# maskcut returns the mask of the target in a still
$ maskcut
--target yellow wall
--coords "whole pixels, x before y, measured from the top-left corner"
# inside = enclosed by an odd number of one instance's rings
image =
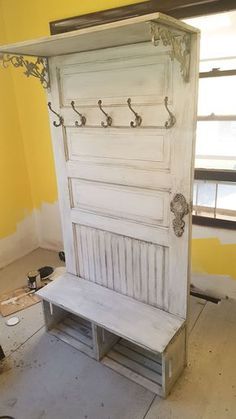
[[[57,201],[57,191],[47,112],[45,104],[45,94],[38,80],[31,78],[27,79],[22,70],[14,69],[0,71],[1,100],[0,109],[0,177],[6,181],[1,185],[0,194],[0,238],[10,235],[16,230],[16,225],[32,208],[39,208],[43,202],[51,203]],[[84,1],[72,0],[42,0],[38,2],[30,0],[0,0],[0,43],[10,43],[49,35],[49,21],[129,4],[138,3],[138,0],[88,0]],[[5,22],[5,34],[3,28]]]
[[[24,150],[22,146],[22,136],[20,123],[18,115],[11,71],[5,70],[0,70],[0,89],[1,93],[0,110],[0,201],[0,237],[4,237],[14,232],[16,223],[23,219],[32,208],[32,199],[28,171],[25,158]],[[0,9],[0,42],[5,44],[6,40],[4,29],[4,23],[2,18],[1,7]]]
[[[222,275],[229,276],[236,279],[236,243],[223,244],[218,238],[212,238],[197,238],[192,240],[192,271],[198,273],[206,273],[214,275]]]
[[[21,69],[0,70],[1,101],[0,106],[0,177],[1,181],[0,196],[0,238],[11,234],[15,231],[17,222],[21,220],[34,208],[38,208],[44,202],[51,203],[57,201],[57,192],[47,113],[45,102],[45,94],[38,80],[26,78],[22,73]],[[30,0],[0,0],[0,43],[9,43],[49,35],[49,21],[124,5],[138,3],[137,0],[43,0],[38,2]],[[235,262],[236,244],[224,245],[215,237],[208,239],[194,239],[192,246],[192,262],[194,271],[199,272],[230,275],[236,279],[236,269]]]

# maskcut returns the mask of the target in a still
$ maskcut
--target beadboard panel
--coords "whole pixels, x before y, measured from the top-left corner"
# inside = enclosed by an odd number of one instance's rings
[[[166,303],[165,292],[167,283],[168,255],[168,248],[156,245],[109,232],[80,225],[75,225],[78,254],[78,276],[114,290],[125,295],[131,296],[137,300],[159,307],[165,308]]]
[[[104,215],[110,217],[124,219],[132,221],[137,221],[144,224],[150,224],[154,226],[163,226],[167,227],[169,223],[169,204],[170,196],[167,191],[159,191],[118,185],[107,183],[86,181],[81,179],[71,179],[72,201],[73,208],[80,210],[84,210]],[[141,201],[143,205],[139,205]]]
[[[120,129],[111,128],[103,129],[99,128],[89,129],[79,129],[68,127],[66,130],[68,157],[70,161],[84,161],[89,162],[119,165],[134,166],[151,169],[169,169],[170,163],[170,136],[168,130],[146,129],[148,130],[132,130],[132,128],[118,128]]]
[[[91,65],[88,54],[84,54],[84,63],[82,53],[78,62],[71,65],[65,65],[60,68],[60,79],[61,101],[62,106],[68,106],[73,99],[80,106],[97,106],[98,99],[102,99],[104,106],[125,105],[128,97],[132,97],[132,103],[137,104],[144,104],[159,103],[163,101],[164,97],[172,94],[171,90],[172,84],[172,62],[167,52],[162,55],[156,55],[152,48],[150,53],[146,48],[145,54],[131,54],[131,47],[119,47],[111,56],[109,51],[103,53],[103,56]]]

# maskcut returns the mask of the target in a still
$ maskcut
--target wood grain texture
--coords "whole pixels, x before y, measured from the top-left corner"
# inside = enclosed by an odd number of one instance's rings
[[[162,310],[148,305],[91,282],[79,278],[71,274],[66,273],[54,282],[40,290],[37,294],[42,298],[72,313],[89,320],[115,334],[156,353],[162,353],[178,331],[184,325],[184,319],[170,314]]]
[[[141,375],[127,367],[121,363],[114,360],[107,356],[106,355],[101,362],[108,367],[112,369],[123,376],[124,376],[130,380],[135,382],[140,385],[146,388],[152,392],[157,394],[161,396],[163,396],[163,391],[162,386]]]
[[[80,225],[76,225],[76,231],[78,254],[79,276],[85,279],[107,287],[125,295],[131,296],[135,299],[160,308],[164,308],[165,300],[165,269],[168,269],[168,248],[137,240],[124,236],[110,233],[106,231],[95,229]]]
[[[150,31],[147,22],[154,20],[163,24],[172,25],[174,29],[193,33],[198,31],[198,30],[182,22],[160,13],[155,13],[141,16],[112,23],[95,26],[88,28],[75,31],[70,33],[51,36],[29,41],[25,41],[18,43],[4,46],[0,48],[0,52],[7,53],[12,53],[35,56],[42,56],[49,57],[78,52],[89,50],[93,50],[112,47],[119,45],[129,44],[141,42],[150,41]]]

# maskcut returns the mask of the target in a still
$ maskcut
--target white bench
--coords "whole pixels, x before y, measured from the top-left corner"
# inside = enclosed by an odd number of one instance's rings
[[[89,281],[81,279],[71,274],[67,273],[36,293],[44,300],[45,316],[47,326],[56,336],[75,347],[149,389],[161,395],[165,396],[182,369],[185,357],[185,320],[154,307],[135,300]]]

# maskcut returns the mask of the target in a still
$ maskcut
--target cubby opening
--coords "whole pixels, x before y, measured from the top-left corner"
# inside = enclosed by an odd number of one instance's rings
[[[71,346],[92,357],[95,357],[94,351],[94,347],[93,328],[92,323],[88,320],[73,314],[56,306],[46,302],[43,303],[46,308],[45,313],[45,318],[48,330],[52,334],[58,338]]]

